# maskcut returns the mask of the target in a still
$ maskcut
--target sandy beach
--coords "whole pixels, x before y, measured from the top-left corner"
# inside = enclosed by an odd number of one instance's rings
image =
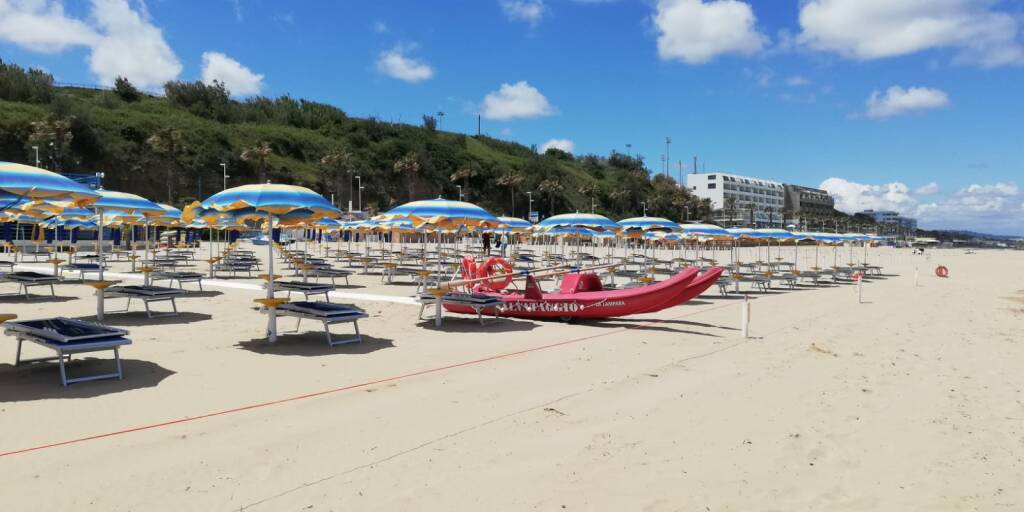
[[[13,367],[16,340],[7,336],[0,364],[0,454],[0,492],[5,510],[643,510],[647,511],[854,510],[1014,510],[1024,507],[1024,422],[1024,343],[1024,252],[933,250],[926,259],[905,249],[872,249],[871,259],[884,267],[884,276],[865,281],[862,304],[852,283],[752,294],[751,339],[739,333],[740,298],[719,296],[716,287],[690,303],[654,314],[597,322],[566,323],[503,319],[479,325],[471,316],[449,317],[441,329],[416,318],[419,307],[408,302],[415,286],[381,284],[379,275],[355,275],[338,300],[360,304],[372,317],[360,323],[364,343],[329,348],[317,326],[293,335],[294,319],[282,319],[280,343],[269,346],[263,338],[265,319],[251,301],[261,295],[256,278],[204,283],[206,291],[178,300],[179,316],[148,320],[142,312],[108,314],[107,323],[129,329],[134,343],[123,350],[125,378],[61,387],[53,364]],[[0,298],[0,309],[25,319],[53,316],[88,317],[96,312],[91,288],[70,282],[56,286],[57,299]],[[346,300],[345,293],[387,296],[396,300]],[[932,274],[938,263],[951,269],[947,280]],[[28,356],[49,355],[26,344]]]

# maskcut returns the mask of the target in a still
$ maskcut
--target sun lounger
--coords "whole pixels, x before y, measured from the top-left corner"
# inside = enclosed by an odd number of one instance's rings
[[[482,312],[484,309],[493,308],[497,319],[497,306],[501,305],[502,301],[498,298],[493,296],[482,294],[456,293],[449,293],[439,297],[429,293],[422,293],[417,296],[417,301],[421,306],[418,316],[420,320],[427,305],[434,305],[438,308],[435,313],[435,321],[437,326],[441,326],[442,321],[441,313],[443,304],[451,304],[471,307],[476,313],[480,324],[483,325]]]
[[[318,266],[312,268],[305,272],[305,276],[315,278],[330,278],[333,285],[336,284],[335,279],[338,278],[344,278],[347,287],[349,284],[349,277],[352,273],[346,270],[333,268],[329,266]]]
[[[51,296],[55,296],[53,285],[59,282],[58,277],[48,274],[44,274],[36,272],[25,271],[23,272],[13,272],[0,274],[0,281],[17,283],[19,286],[19,291],[16,295],[24,295],[26,299],[30,297],[29,288],[35,286],[48,286],[51,291]]]
[[[105,290],[105,297],[112,298],[126,298],[128,299],[125,309],[117,312],[127,312],[130,306],[132,299],[138,299],[143,301],[148,318],[171,316],[175,316],[178,314],[175,299],[186,294],[185,290],[180,289],[155,286],[129,285],[131,286],[113,286]],[[172,308],[171,312],[158,313],[154,315],[150,308],[150,302],[166,302],[171,302]]]
[[[329,297],[329,293],[337,288],[334,284],[310,282],[290,281],[275,281],[274,285],[275,291],[284,291],[288,293],[289,300],[292,292],[302,293],[308,302],[310,295],[324,295],[325,301],[330,302]]]
[[[173,285],[174,281],[178,281],[179,289],[183,289],[183,284],[186,282],[196,282],[198,285],[201,292],[203,290],[202,281],[205,275],[195,272],[162,271],[151,274],[151,281],[159,281],[166,280]]]
[[[230,273],[233,278],[239,273],[245,272],[250,277],[252,277],[252,272],[258,270],[253,265],[245,263],[239,263],[221,262],[223,263],[214,264],[212,269],[214,273]]]
[[[0,269],[7,272],[13,272],[14,262],[8,261],[0,261]]]
[[[324,328],[326,340],[329,346],[361,342],[362,338],[358,326],[358,320],[368,318],[364,310],[351,305],[341,304],[334,304],[327,302],[294,302],[279,305],[275,309],[277,316],[288,316],[297,318],[296,331],[297,333],[303,319],[307,319],[322,322]],[[350,322],[354,325],[355,337],[340,339],[333,338],[330,329],[330,325]]]
[[[123,375],[119,354],[119,347],[131,344],[131,340],[127,338],[128,331],[94,323],[60,317],[50,319],[19,321],[9,321],[5,323],[5,333],[16,338],[18,342],[15,366],[25,362],[49,361],[58,360],[62,385],[66,386],[71,383],[114,378],[121,379]],[[114,352],[115,372],[78,377],[68,378],[66,363],[70,361],[73,354],[103,351],[110,350]],[[28,341],[55,351],[57,355],[53,357],[25,360],[21,359],[23,341]]]
[[[86,274],[96,274],[97,278],[102,267],[97,263],[69,263],[58,266],[58,276],[62,278],[65,271],[72,272],[79,272],[79,279],[85,279]],[[106,270],[105,265],[102,269]]]

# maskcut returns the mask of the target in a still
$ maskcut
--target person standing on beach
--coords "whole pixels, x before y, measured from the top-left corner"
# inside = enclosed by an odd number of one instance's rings
[[[490,240],[491,236],[489,232],[484,232],[481,237],[484,254],[488,256],[490,255]]]

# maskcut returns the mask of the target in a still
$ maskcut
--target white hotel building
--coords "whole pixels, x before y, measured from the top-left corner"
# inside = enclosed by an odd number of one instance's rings
[[[728,223],[743,224],[750,223],[752,209],[754,223],[761,225],[770,224],[780,226],[784,223],[785,186],[780,182],[725,173],[695,173],[687,175],[687,186],[697,197],[710,199],[714,210],[721,211],[723,220]],[[732,219],[726,219],[729,215],[728,208],[730,199],[734,199]],[[768,212],[769,207],[773,213]]]

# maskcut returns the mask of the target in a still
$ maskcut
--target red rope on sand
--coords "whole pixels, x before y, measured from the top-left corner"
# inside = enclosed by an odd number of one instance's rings
[[[350,385],[259,403],[156,423],[35,446],[0,453],[0,457],[4,457],[123,435],[131,433],[160,428],[256,409],[312,398],[415,377],[478,364],[595,339],[631,330],[641,326],[629,326],[605,332],[525,349],[442,366]],[[651,321],[656,324],[723,308],[734,304],[725,304],[666,319]]]

